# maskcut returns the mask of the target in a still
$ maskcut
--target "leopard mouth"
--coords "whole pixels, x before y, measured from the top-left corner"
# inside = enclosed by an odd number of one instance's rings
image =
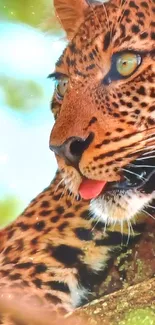
[[[147,158],[145,159],[139,159],[135,160],[132,164],[130,164],[123,169],[122,168],[121,181],[117,182],[113,182],[97,181],[88,179],[84,179],[79,189],[79,193],[84,200],[93,199],[98,197],[99,195],[104,194],[111,192],[119,192],[123,191],[125,192],[132,189],[135,189],[143,193],[148,194],[152,193],[155,189],[155,158]]]
[[[155,159],[153,158],[150,158],[142,160],[136,159],[133,163],[128,165],[123,171],[123,180],[119,182],[115,182],[107,183],[105,189],[106,193],[107,192],[115,190],[121,191],[122,190],[126,191],[131,189],[135,189],[140,191],[141,192],[148,194],[152,193],[155,189]]]

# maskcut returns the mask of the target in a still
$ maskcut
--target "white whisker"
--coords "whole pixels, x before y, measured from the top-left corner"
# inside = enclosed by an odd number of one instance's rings
[[[155,148],[154,144],[152,147],[152,145],[145,148],[143,148],[136,150],[136,152],[135,153],[147,151],[147,152],[142,155],[145,155],[149,153],[148,150],[150,149],[154,149]],[[150,152],[151,154],[151,151]]]
[[[153,135],[150,139],[150,137],[147,139],[144,140],[147,142],[151,141],[149,142],[151,142],[155,140],[155,135],[153,138]]]
[[[114,220],[112,228],[112,232],[113,231],[115,230],[116,222],[117,224],[117,220],[118,219]]]
[[[142,157],[135,159],[139,161],[148,159],[153,158],[155,158],[155,156],[145,156],[147,157]]]
[[[153,206],[149,204],[147,204],[147,208],[148,207],[155,210],[155,206]]]
[[[95,223],[94,224],[94,225],[91,230],[92,233],[95,229],[95,227],[96,227],[100,220],[100,218],[98,217]]]
[[[60,186],[64,181],[63,177],[58,184],[56,186],[54,193],[55,194]]]
[[[66,184],[61,194],[61,199],[66,193],[67,191]]]
[[[128,178],[125,174],[124,177],[127,181],[130,181],[129,176]]]
[[[155,153],[155,149],[150,151],[149,151],[143,154],[143,156],[147,155],[148,154]],[[148,151],[148,148],[147,149]]]
[[[155,217],[154,217],[147,211],[143,209],[141,211],[148,215],[150,217],[154,220],[155,220]]]
[[[124,221],[122,219],[120,223],[121,228],[121,232],[122,238],[121,244],[123,244],[123,240],[124,228],[123,230],[124,226],[123,228],[124,224]]]
[[[126,244],[127,246],[129,243],[131,233],[130,229],[131,231],[130,226],[130,222],[131,221],[127,220],[128,230],[128,236]]]
[[[138,177],[138,178],[143,180],[146,181],[146,179],[138,174],[128,170],[124,168],[122,168],[122,170],[127,172]]]
[[[153,167],[154,169],[155,165],[137,165],[131,164],[129,165],[136,168],[137,167],[143,167],[152,168]]]
[[[104,227],[104,236],[106,236],[106,232],[108,223],[108,219],[106,219]]]
[[[128,234],[127,245],[129,244],[129,240],[132,232],[132,236],[136,235],[135,234],[130,220],[127,220],[128,228]]]
[[[79,201],[81,200],[80,194],[77,194],[75,197],[76,200]]]
[[[123,229],[124,223],[122,218],[120,225],[121,225],[121,232],[123,238]]]
[[[129,221],[130,223],[131,232],[134,237],[135,235],[135,233],[133,228],[132,225],[131,221]]]

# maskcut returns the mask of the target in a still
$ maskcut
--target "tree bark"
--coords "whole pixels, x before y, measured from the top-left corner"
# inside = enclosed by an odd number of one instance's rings
[[[137,316],[138,314],[138,310],[144,310],[146,307],[146,316],[149,310],[151,316],[154,317],[154,322],[151,322],[152,318],[149,324],[155,324],[155,282],[155,278],[148,280],[144,281],[138,284],[116,292],[94,301],[80,309],[74,312],[74,314],[67,316],[66,320],[66,324],[68,325],[72,324],[77,325],[110,325],[120,324],[119,323],[123,318],[124,320],[125,315],[129,315],[133,310],[137,310]]]

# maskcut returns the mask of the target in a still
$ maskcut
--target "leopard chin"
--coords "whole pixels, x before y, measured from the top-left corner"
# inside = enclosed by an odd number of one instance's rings
[[[154,159],[150,158],[140,164],[138,160],[134,162],[130,165],[126,166],[122,181],[111,182],[107,182],[105,186],[99,195],[90,200],[90,212],[91,216],[101,222],[108,224],[122,224],[126,221],[127,223],[132,220],[140,214],[147,214],[146,208],[149,208],[149,203],[155,199],[155,163]],[[79,193],[78,189],[82,181],[82,177],[76,169],[72,167],[70,167],[66,183],[66,185],[74,196],[79,198]],[[70,186],[74,183],[74,187]]]
[[[143,213],[147,214],[146,208],[149,208],[149,204],[155,197],[155,163],[154,159],[150,158],[139,164],[138,160],[134,162],[131,166],[127,166],[123,175],[125,179],[121,182],[114,182],[107,184],[107,187],[101,193],[99,196],[91,201],[90,206],[91,214],[101,222],[108,224],[112,224],[116,223],[121,224],[126,221],[127,223],[134,221],[134,218]]]
[[[128,191],[120,190],[115,190],[109,193],[103,194],[96,198],[91,201],[90,206],[91,215],[99,221],[108,224],[117,224],[115,223],[121,224],[126,221],[129,222],[132,218],[134,221],[134,217],[141,212],[145,213],[145,209],[150,202],[155,198],[155,191],[149,194],[143,193],[136,189],[126,190]]]

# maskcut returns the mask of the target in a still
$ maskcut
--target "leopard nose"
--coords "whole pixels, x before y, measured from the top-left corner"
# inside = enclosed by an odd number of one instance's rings
[[[50,148],[56,155],[60,156],[65,160],[66,164],[77,166],[77,165],[79,162],[83,153],[89,146],[92,141],[93,141],[94,135],[92,132],[86,139],[85,139],[78,137],[71,137],[65,141],[62,145],[58,146],[57,146],[50,144]]]

